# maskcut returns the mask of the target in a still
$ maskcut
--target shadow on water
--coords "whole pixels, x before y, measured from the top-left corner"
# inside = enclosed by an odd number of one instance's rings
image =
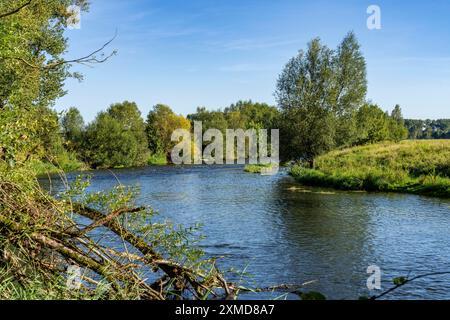
[[[219,263],[224,270],[232,267],[246,271],[252,275],[252,280],[260,286],[269,286],[279,284],[299,284],[313,280],[318,281],[307,289],[323,292],[327,297],[337,299],[355,299],[362,295],[377,294],[366,289],[366,281],[369,276],[366,272],[368,265],[378,265],[382,270],[383,289],[389,288],[391,279],[398,276],[450,269],[450,201],[409,195],[354,193],[303,187],[297,184],[284,171],[275,176],[266,176],[244,173],[242,166],[198,166],[194,167],[153,167],[134,169],[115,170],[118,179],[125,185],[141,185],[141,194],[137,202],[150,206],[159,211],[162,217],[184,225],[203,224],[202,232],[208,237],[200,244],[209,256],[225,256]],[[418,298],[450,298],[450,283],[448,278],[423,279],[393,294],[389,298],[413,299]],[[116,178],[108,171],[94,172],[93,183],[89,191],[105,190],[116,184]],[[245,298],[276,298],[276,293],[261,295],[246,295]],[[55,191],[63,187],[56,179],[52,184]],[[48,188],[48,183],[43,180],[42,185]],[[73,179],[76,174],[71,174],[68,179]]]

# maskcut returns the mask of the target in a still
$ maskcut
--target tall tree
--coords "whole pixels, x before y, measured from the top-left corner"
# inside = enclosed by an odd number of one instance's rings
[[[405,123],[400,105],[397,104],[394,108],[391,113],[391,118],[399,124],[402,125],[406,124]]]
[[[77,5],[83,10],[88,10],[88,4],[86,0],[1,0],[0,5],[0,121],[0,160],[5,160],[9,163],[22,163],[37,151],[43,149],[38,145],[41,141],[39,135],[43,128],[54,126],[52,117],[42,118],[40,114],[42,107],[52,107],[55,100],[65,94],[63,87],[64,80],[68,77],[80,78],[79,74],[70,72],[70,66],[75,63],[94,63],[106,61],[95,57],[105,46],[82,58],[68,61],[63,59],[68,47],[67,38],[63,35],[72,15],[67,9],[71,5]],[[35,121],[39,117],[41,121]]]
[[[354,32],[350,32],[334,52],[322,44],[319,39],[315,39],[309,43],[307,52],[302,51],[287,64],[278,81],[276,95],[280,107],[282,111],[280,125],[281,133],[281,155],[284,160],[293,159],[302,159],[308,161],[312,167],[314,158],[334,147],[349,146],[355,143],[357,135],[357,129],[356,114],[365,102],[367,91],[366,64]]]
[[[339,46],[335,54],[334,61],[335,79],[334,84],[336,87],[336,95],[335,110],[337,123],[336,124],[336,146],[347,146],[353,144],[356,134],[356,127],[355,114],[365,102],[367,91],[367,76],[365,59],[361,51],[360,46],[354,33],[350,32],[343,40]]]
[[[334,98],[333,83],[334,79],[332,57],[332,51],[322,44],[319,39],[314,39],[309,43],[307,52],[300,51],[298,55],[290,60],[284,69],[278,80],[276,95],[279,105],[282,111],[280,139],[281,155],[283,160],[296,159],[302,159],[309,162],[313,167],[315,157],[331,149],[335,144],[334,107],[333,109]]]

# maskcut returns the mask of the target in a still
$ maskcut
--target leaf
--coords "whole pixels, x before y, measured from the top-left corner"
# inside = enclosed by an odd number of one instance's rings
[[[321,300],[327,300],[325,296],[318,292],[313,291],[305,293],[300,293],[299,295],[301,299],[306,301]]]
[[[403,277],[398,277],[394,279],[393,278],[393,283],[398,286],[403,285],[407,282],[407,278]]]

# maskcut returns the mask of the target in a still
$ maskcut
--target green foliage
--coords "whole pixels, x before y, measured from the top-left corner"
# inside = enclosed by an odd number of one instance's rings
[[[248,101],[239,101],[229,107],[224,109],[224,114],[227,121],[228,128],[233,129],[270,129],[275,128],[278,124],[279,111],[276,107],[263,103],[255,103],[250,100]]]
[[[67,7],[72,4],[78,4],[82,9],[87,10],[87,1],[80,0],[76,1],[68,0],[35,0],[18,13],[2,18],[0,26],[0,70],[2,70],[0,77],[0,107],[10,107],[29,108],[36,105],[47,106],[51,104],[64,93],[62,86],[64,79],[71,75],[68,71],[68,65],[62,62],[62,56],[67,50],[67,40],[64,36],[64,32],[69,16]],[[8,12],[18,7],[18,0],[3,0],[0,4],[0,13]]]
[[[404,141],[400,143],[384,143],[335,151],[317,158],[315,171],[301,166],[295,166],[291,169],[291,173],[299,182],[310,185],[315,185],[347,190],[387,191],[412,193],[443,197],[450,197],[450,140],[434,140],[430,141]]]
[[[295,159],[304,159],[312,163],[315,157],[328,151],[337,146],[352,145],[356,129],[355,113],[364,103],[367,90],[366,65],[354,33],[349,33],[344,39],[336,51],[331,50],[317,39],[311,41],[306,52],[302,51],[288,62],[278,80],[276,95],[279,105],[282,110],[281,128],[281,155],[284,160]]]
[[[407,284],[407,278],[403,277],[396,277],[398,278],[394,278],[393,281],[394,285],[400,286],[405,284],[406,282]]]
[[[203,133],[210,129],[217,129],[224,134],[229,125],[226,118],[224,113],[220,110],[213,111],[209,111],[204,107],[198,107],[195,114],[191,114],[187,117],[191,122],[196,121],[202,122],[203,128]],[[234,125],[241,125],[236,123],[241,122],[240,116],[236,114],[230,118],[235,121]],[[236,117],[237,119],[232,119]]]
[[[56,99],[64,95],[63,85],[65,78],[77,75],[69,72],[69,65],[62,59],[67,49],[67,39],[63,36],[69,15],[66,8],[71,4],[78,4],[84,11],[88,8],[85,0],[37,0],[31,2],[15,14],[7,15],[0,19],[0,160],[5,161],[11,167],[19,166],[33,157],[43,157],[49,150],[54,155],[53,141],[57,140],[54,123],[54,115],[48,109]],[[0,4],[0,14],[12,12],[18,8],[19,3],[15,0],[2,0]],[[55,148],[60,148],[59,142],[55,142]],[[48,145],[42,146],[42,139]]]
[[[450,139],[450,119],[428,120],[410,120],[408,119],[404,121],[409,133],[409,139]]]
[[[79,160],[76,154],[69,152],[65,151],[53,158],[53,163],[45,160],[40,160],[34,159],[30,161],[26,164],[26,167],[30,168],[35,175],[39,176],[45,176],[49,174],[52,174],[65,172],[84,171],[89,169],[87,165],[83,162]]]
[[[300,293],[299,295],[302,300],[307,301],[316,301],[314,300],[322,301],[327,300],[325,296],[322,294],[318,292],[310,291],[312,292]]]
[[[145,165],[148,158],[147,140],[145,132],[145,126],[138,109],[135,103],[126,102],[119,104],[114,104],[105,112],[101,112],[91,124],[89,124],[86,130],[86,138],[84,144],[85,153],[84,156],[88,163],[96,168],[101,167],[128,167]]]
[[[167,165],[168,163],[167,158],[165,154],[151,154],[148,160],[148,165]]]
[[[397,105],[390,116],[381,110],[377,105],[370,104],[366,104],[360,108],[356,114],[357,126],[357,136],[355,144],[360,145],[380,142],[383,141],[395,141],[397,142],[406,139],[408,134],[403,122],[400,107]]]
[[[256,103],[250,100],[246,101],[240,101],[222,110],[209,111],[203,107],[197,109],[196,113],[188,115],[188,118],[191,122],[196,121],[201,121],[203,124],[203,133],[210,129],[218,129],[225,135],[227,129],[271,129],[277,127],[279,118],[279,112],[277,108],[264,103]]]
[[[173,132],[178,129],[183,129],[190,130],[190,122],[182,116],[174,113],[169,106],[159,104],[154,106],[152,111],[148,114],[146,126],[146,130],[149,148],[151,153],[155,155],[167,155],[173,147],[176,144],[170,140]]]
[[[84,120],[80,112],[77,108],[73,107],[64,113],[60,120],[62,131],[65,141],[65,145],[68,150],[80,152],[82,143],[84,138],[85,126]]]
[[[255,165],[246,165],[244,169],[245,172],[250,173],[261,173],[264,168],[272,168],[273,166],[273,164],[259,164]]]

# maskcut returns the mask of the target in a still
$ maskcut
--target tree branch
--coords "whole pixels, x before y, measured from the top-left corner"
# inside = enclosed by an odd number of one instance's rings
[[[19,12],[23,9],[28,6],[32,3],[32,0],[29,0],[21,6],[17,8],[12,10],[12,11],[6,13],[0,14],[0,19],[13,15]]]
[[[433,272],[435,273],[431,273],[419,275],[410,279],[406,279],[401,283],[395,286],[376,296],[371,297],[370,300],[376,300],[398,289],[399,288],[404,286],[409,283],[419,279],[422,278],[434,276],[445,275],[450,275],[450,272]]]
[[[101,59],[97,57],[97,54],[101,52],[114,41],[117,36],[117,30],[114,36],[108,41],[98,49],[87,55],[83,57],[71,60],[64,60],[48,64],[49,65],[41,66],[36,65],[29,61],[21,57],[5,56],[0,56],[0,59],[6,60],[7,59],[13,60],[17,60],[23,63],[29,67],[34,69],[49,70],[53,69],[65,64],[69,64],[74,63],[87,65],[92,64],[99,64],[105,62],[117,54],[117,51],[113,51],[112,53],[107,56],[102,55]]]

